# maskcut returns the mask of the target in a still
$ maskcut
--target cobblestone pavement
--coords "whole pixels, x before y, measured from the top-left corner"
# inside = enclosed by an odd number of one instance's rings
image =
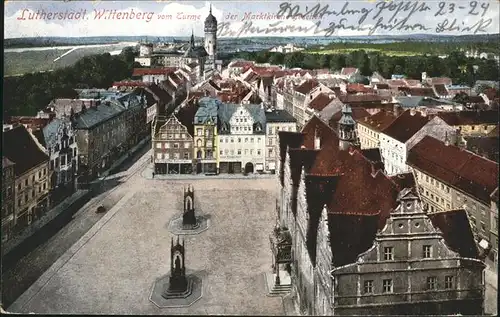
[[[139,172],[139,167],[144,166],[150,145],[146,144],[144,148],[140,150],[121,166],[117,170],[119,178],[114,175],[103,181],[95,196],[74,214],[61,215],[46,227],[42,228],[44,241],[37,246],[30,252],[20,258],[13,267],[3,268],[2,275],[2,302],[5,308],[12,303],[38,279],[54,262],[92,227],[104,214],[95,214],[96,206],[101,204],[108,209],[112,208],[125,194],[129,190],[128,186],[120,184],[120,180]]]
[[[246,180],[216,180],[212,179],[184,181],[149,180],[136,175],[126,182],[128,194],[74,246],[45,274],[9,308],[13,312],[100,314],[226,314],[283,315],[282,298],[267,297],[262,273],[271,270],[271,256],[268,235],[275,220],[275,207],[276,188],[274,179]],[[195,187],[195,212],[210,215],[210,225],[208,230],[198,235],[185,236],[187,271],[205,271],[209,274],[204,284],[203,297],[189,308],[158,308],[148,300],[155,279],[167,273],[170,267],[170,241],[173,236],[168,230],[168,221],[182,210],[182,189],[189,183]]]

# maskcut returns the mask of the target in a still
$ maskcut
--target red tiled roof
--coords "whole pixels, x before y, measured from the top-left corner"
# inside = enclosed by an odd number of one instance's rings
[[[33,130],[41,129],[45,127],[46,125],[50,123],[51,119],[49,118],[41,118],[26,116],[12,116],[8,118],[8,123],[14,124],[16,123],[24,125]]]
[[[358,95],[349,94],[345,95],[339,95],[338,98],[344,103],[350,103],[348,104],[357,103],[378,102],[380,102],[385,99],[381,96],[377,94],[362,94]]]
[[[308,105],[309,108],[319,111],[323,110],[333,99],[326,94],[325,93],[321,93],[315,97]]]
[[[431,117],[427,116],[422,116],[420,112],[416,112],[414,115],[411,115],[411,111],[407,110],[394,120],[389,126],[385,128],[382,132],[392,138],[404,143],[407,141],[421,129],[430,121]]]
[[[409,87],[417,87],[421,86],[421,82],[419,80],[413,79],[404,79],[404,80]]]
[[[446,146],[443,142],[428,136],[426,136],[416,145],[410,150],[407,161],[409,165],[423,171],[425,173],[431,175],[439,180],[472,196],[486,204],[489,204],[491,194],[498,186],[498,164],[455,146],[450,145]],[[449,164],[452,160],[453,164]]]
[[[343,75],[348,76],[353,74],[357,71],[359,70],[357,68],[349,67],[345,67],[347,68],[342,68],[341,71],[341,75]]]
[[[372,130],[380,132],[385,130],[396,118],[393,111],[390,111],[382,110],[377,113],[368,117],[365,117],[364,120],[359,120],[358,122],[362,125],[367,126]]]
[[[498,123],[498,117],[499,113],[498,110],[484,110],[480,111],[471,111],[449,112],[441,112],[437,115],[442,119],[448,124],[453,126],[464,125],[476,125],[487,124],[489,125]]]
[[[312,149],[314,145],[314,134],[318,134],[321,141],[321,148],[316,154],[310,168],[305,168],[306,174],[306,189],[310,216],[312,220],[309,227],[307,237],[308,250],[312,260],[315,261],[315,247],[317,231],[318,216],[323,204],[327,205],[329,213],[332,252],[337,255],[336,266],[353,262],[358,255],[371,247],[377,231],[383,227],[390,212],[396,205],[396,200],[399,189],[395,184],[381,172],[372,177],[373,163],[365,157],[361,151],[355,149],[351,152],[339,150],[338,144],[339,140],[336,132],[319,119],[314,116],[302,130],[304,136],[303,145],[306,149]]]
[[[435,90],[438,95],[443,95],[445,96],[449,94],[448,90],[447,90],[445,85],[443,84],[435,84],[434,87]]]
[[[443,236],[448,247],[454,251],[459,253],[461,257],[470,258],[479,258],[479,253],[475,242],[474,237],[466,211],[462,209],[427,214],[428,216],[435,227],[439,229],[443,234]]]
[[[366,94],[370,93],[371,94],[376,92],[373,89],[362,84],[356,83],[349,83],[346,88],[347,92],[347,93],[351,94],[356,93],[366,93]]]
[[[169,67],[165,68],[134,68],[132,76],[135,77],[135,76],[152,75],[166,75],[174,72],[179,68],[173,67]]]
[[[236,61],[232,63],[230,67],[238,68],[245,67],[249,67],[255,64],[254,63],[253,61]]]
[[[422,87],[410,87],[408,91],[408,93],[412,96],[418,96],[433,97],[437,97],[432,88]]]
[[[118,82],[113,82],[112,87],[146,87],[147,85],[147,83],[140,81],[120,81]]]
[[[432,78],[427,78],[427,81],[431,83],[431,85],[440,84],[448,85],[452,85],[452,81],[450,78],[446,77],[430,77]]]
[[[390,88],[388,84],[384,83],[379,83],[374,86],[379,90],[382,89],[388,89]]]
[[[406,87],[407,85],[405,81],[406,80],[392,79],[391,80],[387,80],[386,82],[391,88],[400,87]]]
[[[317,85],[318,87],[318,82],[315,80],[306,80],[305,82],[298,86],[294,88],[294,90],[300,93],[305,95],[312,91]]]

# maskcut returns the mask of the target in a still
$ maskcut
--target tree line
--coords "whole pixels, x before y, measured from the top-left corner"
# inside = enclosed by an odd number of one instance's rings
[[[231,58],[240,58],[254,61],[258,63],[269,63],[277,65],[284,65],[288,68],[318,69],[327,68],[333,70],[339,70],[344,67],[354,67],[359,68],[362,75],[367,76],[377,72],[386,78],[390,78],[392,74],[399,74],[404,75],[408,78],[421,79],[421,72],[426,72],[429,77],[450,77],[455,84],[473,85],[476,79],[499,81],[500,69],[498,63],[494,60],[474,58],[467,58],[463,52],[455,51],[443,58],[433,55],[397,56],[390,56],[377,52],[367,52],[362,49],[344,54],[319,54],[307,53],[300,51],[286,54],[266,51],[250,52],[239,52],[232,54]]]
[[[49,72],[42,72],[26,74],[21,76],[4,77],[4,96],[3,113],[4,117],[13,116],[32,116],[45,107],[55,98],[77,98],[79,94],[73,89],[96,88],[109,88],[114,81],[122,80],[126,78],[130,78],[133,70],[135,54],[133,48],[124,48],[121,54],[112,56],[108,53],[96,55],[86,56],[81,59],[72,66],[59,69]]]

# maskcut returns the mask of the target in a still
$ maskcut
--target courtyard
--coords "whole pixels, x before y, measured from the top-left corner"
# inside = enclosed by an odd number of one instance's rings
[[[202,314],[284,315],[282,299],[278,297],[267,297],[264,281],[264,272],[271,272],[271,255],[268,236],[276,220],[275,203],[277,186],[275,178],[247,179],[153,180],[144,178],[139,174],[120,186],[130,187],[123,198],[22,295],[9,308],[9,312],[57,314]],[[170,271],[170,248],[171,238],[176,238],[168,229],[169,221],[182,213],[183,187],[189,184],[194,185],[196,214],[206,215],[210,221],[208,229],[196,235],[184,235],[180,238],[185,240],[187,273],[205,271],[206,278],[203,282],[202,297],[189,307],[175,308],[157,308],[149,299],[155,280]]]

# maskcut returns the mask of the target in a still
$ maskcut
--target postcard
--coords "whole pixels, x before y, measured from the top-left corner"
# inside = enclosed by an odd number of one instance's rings
[[[499,0],[455,1],[392,0],[216,1],[54,1],[4,1],[4,61],[2,174],[1,311],[7,314],[292,315],[497,315],[498,270],[498,190],[500,81]]]

